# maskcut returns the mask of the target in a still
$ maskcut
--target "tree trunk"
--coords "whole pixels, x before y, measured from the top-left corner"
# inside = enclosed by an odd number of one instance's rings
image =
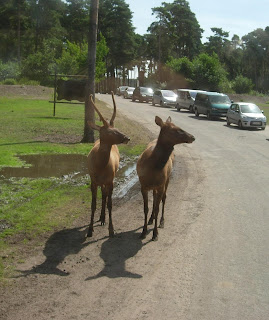
[[[88,124],[88,121],[95,122],[95,117],[94,108],[90,101],[90,95],[92,95],[95,102],[95,82],[96,60],[96,54],[97,36],[98,14],[99,4],[99,0],[91,0],[90,11],[89,35],[88,44],[88,78],[86,91],[85,104],[85,110],[84,131],[84,135],[81,142],[88,143],[94,142],[94,132]]]

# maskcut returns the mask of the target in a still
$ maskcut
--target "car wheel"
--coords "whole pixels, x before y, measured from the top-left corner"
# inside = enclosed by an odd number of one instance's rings
[[[261,127],[262,130],[265,130],[265,127]]]
[[[163,107],[164,107],[163,101],[160,101],[160,106]]]
[[[230,122],[227,116],[226,118],[227,126],[230,126],[231,123]]]
[[[243,127],[242,122],[240,120],[238,123],[238,126],[242,131]]]
[[[177,111],[180,111],[180,107],[177,103],[176,107]]]
[[[197,108],[195,108],[195,116],[198,117],[199,117],[199,114]]]
[[[152,106],[155,106],[155,103],[152,99]]]
[[[207,119],[210,120],[212,119],[212,117],[209,111],[207,113]]]
[[[133,96],[132,98],[132,102],[135,102],[135,98]]]
[[[190,106],[189,110],[192,114],[194,112],[193,107],[194,106]]]

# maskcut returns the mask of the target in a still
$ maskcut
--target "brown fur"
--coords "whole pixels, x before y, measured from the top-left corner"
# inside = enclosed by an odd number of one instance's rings
[[[152,224],[155,219],[155,224],[153,232],[153,240],[157,240],[158,236],[157,222],[160,202],[162,201],[162,214],[160,222],[160,227],[164,227],[164,208],[166,197],[166,193],[169,182],[169,179],[172,171],[174,159],[174,152],[173,154],[174,145],[184,143],[191,143],[196,139],[191,135],[173,124],[170,117],[169,117],[165,123],[160,118],[156,116],[155,119],[156,124],[160,126],[161,130],[158,138],[150,143],[149,144],[138,160],[137,165],[137,171],[139,178],[144,204],[144,213],[145,217],[144,222],[144,227],[140,238],[145,238],[147,233],[147,224]],[[153,208],[151,218],[147,222],[148,208],[148,191],[153,190]]]
[[[93,230],[94,215],[96,208],[97,189],[100,185],[102,193],[102,206],[100,218],[101,225],[105,225],[105,215],[106,203],[109,213],[109,236],[113,238],[114,230],[112,220],[112,204],[113,182],[116,173],[119,167],[120,154],[116,144],[124,143],[128,143],[129,138],[122,134],[118,129],[114,128],[114,121],[116,114],[116,106],[113,93],[112,94],[114,109],[113,114],[109,124],[103,117],[91,98],[91,101],[100,118],[103,123],[102,127],[98,126],[93,123],[88,123],[92,128],[100,132],[100,139],[96,141],[89,155],[87,160],[89,173],[91,178],[92,203],[91,208],[91,220],[87,236],[91,237]]]

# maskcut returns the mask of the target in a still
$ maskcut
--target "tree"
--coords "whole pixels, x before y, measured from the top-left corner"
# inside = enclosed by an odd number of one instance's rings
[[[229,35],[229,33],[222,30],[222,28],[211,28],[211,31],[215,34],[212,36],[208,37],[208,42],[204,44],[205,50],[210,56],[214,53],[216,53],[217,54],[221,62],[224,62],[225,58],[225,50],[230,43],[228,39]]]
[[[129,8],[129,4],[126,4],[124,0],[100,0],[99,21],[99,31],[102,33],[106,40],[109,51],[107,58],[107,73],[112,76],[115,76],[116,69],[121,67],[127,64],[134,59],[134,48],[135,44],[134,37],[134,29],[132,25],[132,14]]]
[[[222,87],[227,80],[226,76],[226,72],[219,60],[217,55],[215,53],[211,56],[205,53],[202,53],[193,60],[193,78],[195,85],[195,87],[201,89],[209,91],[222,91]]]
[[[81,45],[87,40],[88,29],[89,23],[89,6],[88,1],[84,0],[66,0],[67,4],[65,14],[63,20],[63,26],[66,31],[66,37],[70,42],[75,43]]]
[[[156,51],[159,51],[159,62],[164,63],[168,60],[169,56],[176,58],[180,58],[185,56],[191,59],[199,52],[201,45],[201,36],[203,31],[200,26],[194,14],[191,10],[188,1],[184,0],[174,0],[174,3],[169,3],[163,2],[161,7],[156,7],[152,9],[153,13],[157,15],[157,21],[153,22],[149,28],[149,31],[159,39]]]
[[[90,95],[92,95],[94,101],[95,97],[95,82],[96,54],[97,32],[98,20],[99,0],[91,0],[90,13],[89,33],[88,52],[88,77],[86,93],[85,104],[84,130],[84,135],[81,142],[94,142],[94,131],[89,126],[88,122],[95,123],[95,118],[93,105],[90,102]]]
[[[260,28],[242,37],[244,54],[243,59],[245,68],[244,66],[243,74],[252,80],[255,85],[256,89],[264,91],[269,89],[269,79],[268,75],[269,69],[269,26],[264,30]]]

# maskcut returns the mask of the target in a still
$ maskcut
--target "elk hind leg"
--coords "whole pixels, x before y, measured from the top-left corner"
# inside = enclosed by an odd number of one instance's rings
[[[95,183],[91,182],[91,191],[92,195],[91,212],[91,219],[87,235],[87,237],[92,237],[93,229],[94,218],[94,214],[96,209],[96,205],[97,189],[97,185]]]

